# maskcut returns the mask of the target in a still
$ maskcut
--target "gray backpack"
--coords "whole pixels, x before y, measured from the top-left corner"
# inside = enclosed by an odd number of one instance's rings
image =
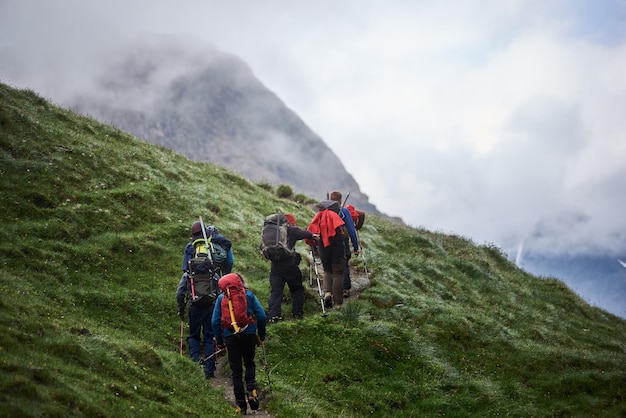
[[[262,236],[260,248],[265,258],[271,261],[281,261],[294,257],[295,253],[295,249],[288,246],[288,229],[289,223],[286,217],[279,212],[266,217],[264,223],[262,230]]]

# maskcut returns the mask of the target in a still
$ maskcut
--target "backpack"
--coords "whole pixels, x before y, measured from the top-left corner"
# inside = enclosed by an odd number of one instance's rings
[[[223,294],[221,302],[221,325],[223,329],[227,329],[236,334],[245,330],[249,324],[255,323],[255,320],[248,312],[246,289],[240,276],[234,273],[230,273],[222,277],[219,281],[219,287]]]
[[[360,210],[357,210],[354,206],[350,205],[346,205],[345,207],[350,211],[351,217],[353,221],[355,228],[357,231],[361,229],[364,223],[365,217],[365,212]]]
[[[279,261],[288,259],[295,256],[295,248],[289,248],[288,241],[288,232],[289,222],[285,215],[278,213],[270,215],[265,218],[264,224],[262,230],[262,236],[260,248],[265,258],[271,261]]]
[[[188,261],[188,271],[192,294],[191,304],[201,302],[205,304],[213,304],[219,293],[218,281],[219,277],[218,270],[206,250],[206,245],[203,239],[201,245],[195,245],[195,256]]]
[[[211,251],[211,259],[214,264],[222,268],[228,256],[228,252],[219,244],[215,243],[211,240],[212,236],[208,236],[207,240]],[[201,252],[206,254],[206,243],[204,238],[198,238],[192,242],[192,244],[196,253]]]

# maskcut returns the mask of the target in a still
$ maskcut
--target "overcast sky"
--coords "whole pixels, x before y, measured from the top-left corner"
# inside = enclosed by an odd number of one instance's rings
[[[626,0],[487,0],[273,1],[242,1],[0,0],[0,79],[6,83],[34,89],[46,97],[59,100],[73,88],[81,88],[100,61],[94,58],[109,48],[127,43],[137,36],[174,35],[193,42],[205,42],[245,60],[257,77],[303,119],[336,153],[370,199],[384,213],[402,217],[408,224],[467,237],[479,244],[493,243],[507,250],[521,245],[543,251],[585,252],[596,251],[626,256]]]

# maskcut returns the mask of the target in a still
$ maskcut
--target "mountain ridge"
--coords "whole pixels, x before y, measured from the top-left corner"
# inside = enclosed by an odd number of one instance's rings
[[[116,60],[103,70],[96,83],[96,88],[87,94],[81,94],[68,101],[72,109],[112,124],[138,137],[180,152],[192,160],[211,162],[222,165],[256,181],[265,181],[275,184],[289,184],[297,191],[321,200],[331,190],[340,190],[345,194],[350,193],[350,203],[369,213],[382,215],[348,172],[341,161],[318,135],[274,94],[261,83],[246,64],[236,57],[211,48],[187,53],[174,43],[141,43],[115,54]]]

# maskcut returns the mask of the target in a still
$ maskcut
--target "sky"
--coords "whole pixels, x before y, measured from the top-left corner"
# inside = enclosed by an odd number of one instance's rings
[[[519,262],[527,251],[561,254],[607,253],[626,260],[626,0],[493,0],[435,1],[381,0],[293,2],[284,1],[140,0],[0,0],[0,81],[20,87],[28,87],[55,101],[89,86],[89,76],[102,65],[102,55],[141,36],[174,36],[190,43],[201,42],[237,56],[249,65],[256,76],[332,148],[373,204],[388,215],[400,217],[409,225],[466,237],[479,244],[493,244],[508,251],[514,248]]]

